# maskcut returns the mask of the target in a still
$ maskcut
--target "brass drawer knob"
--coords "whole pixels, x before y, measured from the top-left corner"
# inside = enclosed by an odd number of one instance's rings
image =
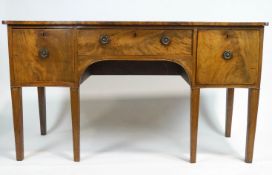
[[[161,41],[160,39],[161,44],[165,45],[169,45],[171,42],[171,41],[170,37],[169,37],[165,35],[164,34],[161,38]]]
[[[233,56],[233,55],[232,51],[227,50],[223,52],[223,59],[228,60],[230,60]]]
[[[47,58],[49,56],[49,52],[48,49],[44,48],[41,48],[39,51],[39,57],[43,59]]]
[[[109,43],[110,41],[110,37],[107,35],[101,35],[100,38],[99,42],[100,40],[100,44],[105,45]]]

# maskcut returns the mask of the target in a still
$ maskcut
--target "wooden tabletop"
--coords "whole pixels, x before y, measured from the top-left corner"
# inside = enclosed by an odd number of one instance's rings
[[[2,21],[2,24],[15,25],[72,25],[70,26],[77,25],[92,25],[97,26],[95,25],[104,26],[110,25],[127,26],[178,26],[253,26],[251,27],[258,26],[266,26],[269,24],[266,22],[193,22],[173,21],[172,22],[166,21],[13,21],[6,20]]]

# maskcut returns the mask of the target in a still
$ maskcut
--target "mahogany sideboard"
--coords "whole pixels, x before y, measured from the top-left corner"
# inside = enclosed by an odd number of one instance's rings
[[[258,22],[231,23],[221,22],[102,22],[80,21],[2,21],[8,25],[8,36],[12,102],[16,149],[16,160],[23,160],[24,156],[23,131],[23,120],[22,87],[29,86],[36,86],[38,90],[41,134],[46,135],[46,109],[45,86],[61,86],[70,87],[72,120],[74,161],[80,161],[80,107],[79,88],[81,83],[91,75],[179,75],[187,81],[191,88],[190,147],[190,163],[196,162],[198,119],[199,108],[200,88],[226,88],[227,95],[226,100],[226,119],[225,136],[230,138],[233,106],[234,88],[248,88],[248,112],[245,162],[252,163],[260,87],[264,28],[268,23]]]

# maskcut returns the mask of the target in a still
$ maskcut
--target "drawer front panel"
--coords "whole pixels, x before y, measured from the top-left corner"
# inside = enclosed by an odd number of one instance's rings
[[[192,56],[192,42],[193,30],[146,30],[140,29],[136,30],[126,29],[101,29],[97,30],[93,29],[82,29],[78,31],[78,55],[104,56],[132,56],[134,55],[139,56],[143,55],[152,56]],[[108,43],[103,43],[103,36],[108,38]]]
[[[68,29],[13,29],[12,43],[14,72],[15,77],[15,81],[22,84],[32,82],[58,82],[56,81],[65,82],[72,82],[73,80],[74,65],[73,50],[73,37],[72,30]]]
[[[196,80],[198,84],[217,85],[254,84],[257,82],[258,73],[259,53],[259,30],[219,30],[200,30],[198,33],[197,65],[197,71]]]

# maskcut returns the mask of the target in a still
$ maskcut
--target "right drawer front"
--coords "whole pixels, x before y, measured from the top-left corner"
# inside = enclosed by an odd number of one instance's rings
[[[259,53],[259,30],[238,30],[219,29],[217,30],[200,30],[198,33],[197,65],[197,73],[196,80],[198,84],[217,85],[221,85],[254,84],[257,82],[258,73]]]

